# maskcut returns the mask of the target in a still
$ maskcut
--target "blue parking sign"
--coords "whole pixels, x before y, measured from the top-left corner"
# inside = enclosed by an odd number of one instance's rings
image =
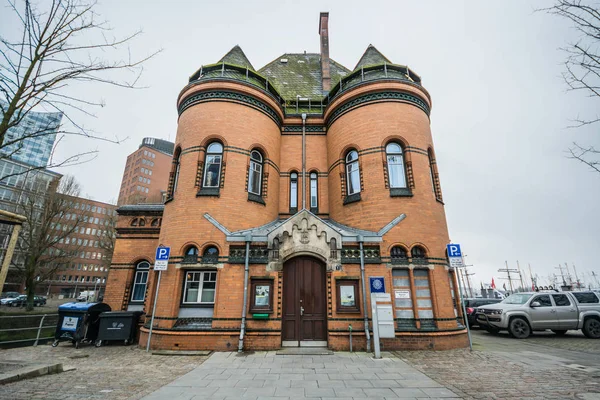
[[[168,263],[170,252],[170,247],[160,246],[156,249],[156,252],[154,268],[155,271],[166,271],[168,267]]]
[[[462,257],[462,254],[461,249],[459,244],[448,244],[447,247],[448,257],[452,258],[453,257]]]

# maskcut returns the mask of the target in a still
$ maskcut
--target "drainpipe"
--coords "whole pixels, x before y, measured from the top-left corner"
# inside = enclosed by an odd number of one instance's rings
[[[302,209],[306,209],[306,186],[305,182],[306,168],[306,138],[305,134],[306,132],[305,127],[307,114],[303,112],[302,117]]]
[[[245,240],[246,242],[245,262],[244,275],[244,291],[243,300],[242,319],[240,333],[238,348],[239,353],[243,352],[243,344],[246,327],[246,315],[248,296],[248,290],[249,268],[249,251],[251,239],[251,236],[246,236]]]
[[[365,267],[364,258],[363,243],[363,239],[362,235],[358,235],[358,239],[360,247],[360,259],[361,273],[362,283],[363,299],[364,319],[366,342],[366,352],[369,353],[370,351],[370,342],[369,323],[368,319],[367,296],[366,284]]]

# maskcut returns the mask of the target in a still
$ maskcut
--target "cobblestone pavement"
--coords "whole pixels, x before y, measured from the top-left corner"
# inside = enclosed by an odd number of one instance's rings
[[[506,335],[491,335],[483,331],[473,331],[474,352],[464,349],[435,352],[426,351],[404,352],[395,352],[399,357],[425,374],[466,399],[600,399],[600,340],[593,340],[574,334],[561,338],[547,334],[537,334],[526,340],[511,339]]]
[[[10,360],[62,362],[65,367],[72,366],[76,370],[16,382],[0,386],[0,399],[14,400],[29,399],[67,400],[78,399],[139,399],[200,365],[208,357],[196,356],[162,356],[152,355],[134,346],[111,345],[98,348],[83,345],[77,350],[69,344],[62,343],[56,348],[46,345],[5,350],[0,350],[0,360]]]

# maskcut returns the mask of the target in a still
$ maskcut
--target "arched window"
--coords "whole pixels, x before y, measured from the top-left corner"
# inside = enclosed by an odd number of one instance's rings
[[[261,153],[256,150],[252,150],[250,157],[250,167],[248,185],[248,192],[260,196],[261,194],[262,175],[263,165],[263,157]]]
[[[218,249],[214,246],[209,246],[204,249],[202,260],[205,263],[215,263],[218,261],[219,253]]]
[[[223,147],[221,143],[217,142],[212,142],[214,143],[209,144],[207,148],[204,169],[203,188],[215,188],[219,187],[221,170],[222,160]]]
[[[406,264],[408,263],[408,259],[407,252],[403,247],[399,246],[394,246],[391,250],[391,256],[392,264]]]
[[[186,249],[183,261],[185,263],[197,263],[198,252],[198,248],[195,246],[190,246]]]
[[[310,209],[314,211],[318,210],[318,174],[315,172],[311,172],[310,175]]]
[[[181,150],[182,149],[178,148],[175,153],[173,160],[173,167],[172,171],[173,177],[173,187],[171,195],[172,197],[177,189],[179,177],[180,169],[180,164]]]
[[[361,189],[360,180],[359,164],[358,159],[358,152],[355,150],[350,150],[346,156],[346,171],[347,191],[348,195],[360,193]]]
[[[141,218],[139,220],[139,224],[138,224],[140,227],[145,226],[146,222],[145,223],[145,219]]]
[[[160,226],[160,220],[157,218],[156,218],[151,221],[151,226],[154,227]]]
[[[141,261],[136,264],[136,270],[132,289],[132,293],[131,302],[143,302],[145,298],[146,288],[148,279],[148,275],[150,266],[149,262],[145,261]]]
[[[336,259],[338,258],[337,247],[337,243],[335,238],[331,238],[330,243],[330,256],[332,259]]]
[[[388,168],[389,182],[390,188],[407,188],[403,152],[402,147],[398,143],[392,142],[386,146],[386,152]]]
[[[130,226],[137,226],[138,224],[138,220],[139,219],[135,218],[131,221]]]
[[[297,212],[298,192],[298,175],[295,171],[290,174],[290,213],[293,213]]]
[[[411,251],[412,263],[415,264],[425,264],[426,262],[426,253],[424,249],[420,246],[414,246]]]

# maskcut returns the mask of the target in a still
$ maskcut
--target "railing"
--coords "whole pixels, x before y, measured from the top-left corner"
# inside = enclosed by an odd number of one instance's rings
[[[39,314],[37,315],[14,315],[0,316],[0,347],[5,347],[5,345],[9,345],[21,343],[32,342],[32,346],[37,346],[40,341],[53,339],[58,320],[58,314]]]

